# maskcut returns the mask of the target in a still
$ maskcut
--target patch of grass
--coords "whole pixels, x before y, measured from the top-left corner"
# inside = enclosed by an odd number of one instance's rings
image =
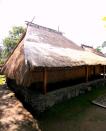
[[[5,84],[6,80],[5,75],[0,75],[0,85],[1,85]]]
[[[70,100],[64,102],[57,105],[56,105],[44,113],[40,116],[40,121],[43,121],[45,123],[49,123],[51,120],[51,122],[60,120],[64,119],[65,121],[69,120],[73,120],[71,119],[76,120],[77,118],[77,120],[79,119],[80,121],[80,117],[82,117],[88,108],[93,104],[90,102],[96,98],[101,95],[106,94],[106,87],[99,87],[97,88],[93,88],[92,91],[87,93],[83,95],[81,95],[77,97],[73,98]]]
[[[70,115],[71,117],[73,116],[75,117],[76,116],[80,113],[78,112],[82,112],[86,109],[91,105],[91,101],[102,94],[102,95],[106,93],[106,87],[101,87],[99,88],[100,87],[92,89],[92,91],[87,93],[83,95],[81,95],[77,97],[73,98],[70,100],[65,101],[54,106],[43,114],[42,114],[40,118],[42,119],[46,119],[50,118],[48,119],[52,118],[50,119],[56,118],[57,120],[56,116],[62,117],[66,117],[67,115],[67,119]]]

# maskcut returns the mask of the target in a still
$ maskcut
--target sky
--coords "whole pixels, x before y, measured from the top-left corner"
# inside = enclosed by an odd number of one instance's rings
[[[55,29],[57,30],[59,25],[59,30],[66,36],[73,41],[79,45],[82,44],[87,44],[87,45],[95,47],[102,44],[106,39],[106,30],[104,27],[105,22],[102,21],[102,17],[106,15],[106,0],[0,0],[0,40],[1,40],[6,36],[8,35],[8,31],[14,26],[21,26],[19,25],[25,26],[25,21],[31,21],[35,15],[35,18],[33,22],[40,25]]]

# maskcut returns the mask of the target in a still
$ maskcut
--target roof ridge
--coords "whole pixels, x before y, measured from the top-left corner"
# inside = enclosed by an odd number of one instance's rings
[[[47,31],[56,33],[60,35],[63,35],[63,33],[54,29],[49,28],[44,26],[39,25],[31,22],[25,21],[27,25],[28,26],[32,26],[36,28],[41,29],[47,30]]]

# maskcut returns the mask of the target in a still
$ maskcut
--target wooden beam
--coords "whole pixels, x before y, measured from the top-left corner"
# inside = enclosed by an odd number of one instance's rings
[[[105,80],[105,72],[106,74],[105,68],[105,64],[104,67],[104,73],[103,74]]]
[[[47,92],[47,72],[46,68],[44,68],[43,73],[43,86],[44,94],[48,93]]]
[[[85,67],[85,71],[86,83],[88,82],[89,73],[89,69],[87,65]]]

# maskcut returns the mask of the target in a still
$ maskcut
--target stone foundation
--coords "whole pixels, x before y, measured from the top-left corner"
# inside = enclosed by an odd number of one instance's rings
[[[12,80],[8,79],[7,83],[10,88],[14,91],[21,101],[22,101],[27,104],[27,106],[31,107],[31,110],[32,108],[34,113],[38,115],[39,114],[43,112],[51,107],[56,104],[72,98],[78,96],[78,95],[86,93],[87,91],[91,91],[94,86],[97,87],[104,86],[104,85],[106,82],[106,81],[103,80],[105,79],[101,79],[89,82],[90,83],[84,83],[73,86],[71,86],[60,89],[54,90],[56,91],[49,92],[45,95],[37,92],[36,91],[31,89],[30,87],[26,88],[25,87],[17,86],[14,80]]]

